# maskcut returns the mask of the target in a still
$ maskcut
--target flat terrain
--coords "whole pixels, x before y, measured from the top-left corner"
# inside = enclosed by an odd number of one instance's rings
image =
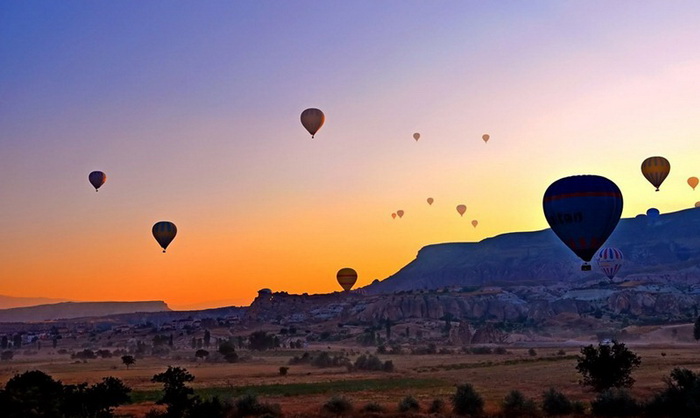
[[[487,401],[487,411],[496,411],[500,402],[509,390],[518,389],[527,396],[539,399],[544,390],[553,387],[569,395],[572,399],[589,401],[594,395],[579,385],[575,364],[580,345],[570,342],[560,345],[549,343],[544,348],[531,343],[537,355],[528,354],[529,347],[504,346],[508,352],[501,354],[378,355],[383,360],[392,360],[396,369],[394,373],[376,372],[349,372],[344,368],[318,368],[307,365],[288,366],[289,359],[305,352],[327,351],[340,354],[341,346],[318,345],[299,350],[279,350],[264,352],[238,352],[251,358],[241,363],[212,363],[192,360],[192,352],[177,352],[182,360],[153,358],[139,359],[128,371],[118,357],[77,362],[66,355],[57,355],[46,349],[35,355],[17,355],[13,360],[0,363],[0,382],[4,383],[15,374],[34,369],[41,370],[66,383],[96,382],[107,376],[118,377],[133,389],[133,404],[120,408],[119,413],[139,416],[152,408],[159,395],[160,386],[150,381],[154,374],[164,371],[168,365],[184,367],[196,377],[192,385],[201,396],[218,396],[225,400],[251,391],[257,393],[263,401],[280,404],[284,414],[301,416],[317,412],[322,404],[334,394],[346,395],[358,408],[370,401],[381,403],[389,410],[396,410],[396,403],[406,395],[412,395],[421,401],[424,408],[436,397],[448,402],[456,384],[471,383]],[[684,367],[700,372],[700,358],[697,344],[630,344],[629,348],[642,357],[642,365],[633,375],[637,381],[632,391],[639,399],[645,399],[664,385],[663,380],[674,367]],[[354,350],[353,359],[366,348],[345,346],[346,351]],[[280,366],[290,367],[287,377],[279,375]]]

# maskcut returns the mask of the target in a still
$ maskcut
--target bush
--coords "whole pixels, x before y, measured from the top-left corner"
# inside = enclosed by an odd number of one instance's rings
[[[459,415],[481,415],[483,411],[484,401],[482,397],[475,391],[472,385],[467,383],[467,384],[458,385],[455,395],[452,398],[453,411]]]
[[[507,354],[507,351],[505,347],[496,347],[494,351],[494,353],[499,355],[503,355]]]
[[[432,414],[438,414],[443,412],[445,407],[445,402],[441,399],[434,399],[428,409],[428,412]]]
[[[343,396],[334,396],[327,401],[322,407],[322,410],[329,413],[339,415],[351,412],[353,408],[352,404],[348,399]]]
[[[528,351],[528,354],[533,357],[537,355],[537,353],[535,349],[534,348],[530,348]]]
[[[531,399],[527,399],[522,393],[516,390],[513,390],[507,394],[502,403],[503,414],[508,417],[529,417],[537,415],[537,407],[535,401]]]
[[[625,417],[638,416],[642,410],[637,402],[628,392],[622,389],[610,389],[599,394],[594,401],[591,402],[592,410],[593,414],[597,416],[618,417]]]
[[[473,347],[468,351],[472,354],[492,354],[492,349],[489,347]]]
[[[255,393],[248,393],[235,400],[234,404],[237,416],[258,416],[266,414],[274,416],[278,416],[281,415],[281,408],[276,404],[260,403]]]
[[[352,368],[351,369],[371,371],[380,371],[391,372],[395,369],[392,361],[382,362],[377,356],[371,355],[362,355],[357,358]]]
[[[591,386],[596,392],[601,392],[611,388],[631,387],[634,382],[631,373],[633,369],[639,367],[641,362],[641,358],[625,347],[624,343],[613,341],[612,344],[598,344],[598,348],[591,345],[581,348],[581,355],[577,357],[577,364],[576,369],[583,377],[579,384]]]
[[[398,404],[398,410],[401,412],[418,412],[420,409],[420,405],[418,401],[414,397],[409,395],[402,399]]]
[[[381,413],[385,411],[385,409],[379,404],[375,402],[371,402],[367,404],[361,409],[362,412],[375,413]]]
[[[666,383],[666,389],[656,395],[647,406],[647,411],[650,415],[655,416],[685,417],[694,416],[700,416],[700,374],[695,373],[690,370],[681,368],[675,368],[671,373],[669,378],[665,379]]]
[[[573,413],[573,406],[570,400],[562,393],[552,388],[551,388],[543,393],[542,409],[546,415],[567,415]]]
[[[290,367],[281,366],[279,369],[279,374],[282,376],[286,376],[288,372],[289,368]]]

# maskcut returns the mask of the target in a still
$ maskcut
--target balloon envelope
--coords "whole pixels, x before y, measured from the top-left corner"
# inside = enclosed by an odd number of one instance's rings
[[[474,228],[476,228],[478,224],[478,221],[476,220],[472,220],[471,224],[472,224]]]
[[[696,209],[697,208],[700,208],[700,201],[697,201],[695,204]]]
[[[585,262],[589,262],[617,226],[622,212],[623,202],[621,191],[613,182],[604,177],[592,175],[581,175],[568,177],[560,179],[551,184],[545,192],[543,199],[543,208],[545,216],[552,230],[573,252]],[[590,265],[584,264],[581,270],[590,270]]]
[[[94,171],[89,174],[89,181],[95,189],[97,191],[106,181],[106,175],[104,172],[100,171]]]
[[[355,270],[351,268],[343,268],[338,271],[337,276],[337,280],[341,287],[346,291],[350,291],[352,287],[353,287],[357,280],[357,274]]]
[[[597,263],[599,267],[611,281],[623,265],[623,254],[619,249],[611,247],[607,247],[602,249],[598,252]]]
[[[670,172],[670,163],[666,158],[658,156],[650,157],[643,161],[641,168],[643,175],[650,183],[656,187],[656,191],[659,191],[659,188]]]
[[[434,201],[435,200],[431,197],[427,198],[427,203],[430,205],[432,205]]]
[[[404,212],[403,210],[399,210],[395,213],[397,214],[399,218],[402,218],[403,214],[404,216]]]
[[[414,132],[413,137],[417,142],[419,140],[421,135],[419,134],[421,133],[415,133]]]
[[[661,212],[657,209],[655,208],[651,208],[646,211],[646,215],[650,218],[655,219],[659,217],[660,213]]]
[[[699,179],[696,177],[689,177],[687,181],[690,187],[694,190],[696,190],[695,189],[699,183]]]
[[[153,236],[162,248],[164,253],[165,253],[168,246],[172,241],[175,237],[177,233],[177,229],[175,225],[171,222],[167,221],[162,221],[155,223],[152,229]]]
[[[466,205],[462,204],[458,205],[457,205],[456,209],[460,216],[463,216],[467,209]]]
[[[392,213],[391,215],[393,219],[395,219],[397,215],[396,213]]]
[[[482,138],[485,143],[487,143],[490,138],[490,135],[489,134],[486,134],[482,135]]]
[[[320,110],[315,108],[310,108],[303,111],[301,115],[301,122],[304,127],[312,136],[313,139],[316,132],[322,127],[325,121],[325,117],[324,113]]]

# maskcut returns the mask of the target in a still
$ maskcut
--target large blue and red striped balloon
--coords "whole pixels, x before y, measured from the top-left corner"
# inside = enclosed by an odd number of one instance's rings
[[[544,195],[543,206],[545,216],[553,232],[579,257],[585,262],[581,270],[591,270],[589,262],[614,230],[618,223],[622,212],[623,202],[622,193],[615,183],[604,177],[593,175],[582,175],[563,178],[556,181],[549,186]]]
[[[612,247],[607,247],[600,250],[598,254],[597,261],[598,266],[611,281],[619,271],[623,264],[623,253],[619,249]]]

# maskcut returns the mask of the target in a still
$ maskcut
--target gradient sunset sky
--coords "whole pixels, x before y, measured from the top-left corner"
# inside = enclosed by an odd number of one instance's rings
[[[421,246],[442,242],[475,241],[503,233],[547,228],[541,204],[544,190],[557,178],[577,174],[600,174],[613,180],[624,193],[624,217],[632,217],[656,206],[663,213],[692,207],[700,197],[685,181],[700,174],[700,1],[91,1],[26,1],[0,2],[0,294],[87,300],[164,300],[175,308],[248,304],[262,287],[294,293],[322,293],[340,290],[334,275],[343,266],[358,270],[358,287],[387,277],[412,260]],[[642,160],[656,154],[671,160],[671,172],[658,194],[639,172]],[[175,222],[179,233],[164,255],[151,235],[151,226],[160,219]],[[323,109],[327,121],[313,140],[300,124],[299,113],[311,106]],[[96,194],[86,178],[93,169],[105,171],[108,181]],[[454,209],[460,202],[468,207],[463,218]],[[406,212],[401,220],[390,217],[399,208]],[[486,145],[480,138],[485,132],[492,137]]]

